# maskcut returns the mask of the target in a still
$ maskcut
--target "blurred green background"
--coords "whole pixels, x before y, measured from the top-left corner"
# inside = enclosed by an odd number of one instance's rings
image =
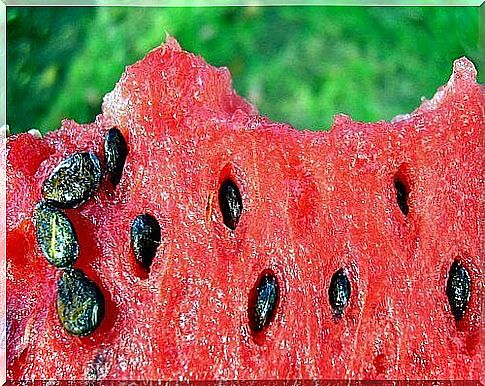
[[[80,122],[90,122],[99,113],[103,95],[112,89],[126,66],[143,57],[146,52],[163,42],[167,33],[177,38],[183,48],[203,56],[210,64],[229,67],[237,91],[256,105],[262,113],[275,120],[287,122],[298,128],[325,129],[331,124],[333,115],[339,112],[348,113],[355,119],[367,121],[390,119],[397,114],[409,112],[418,106],[422,95],[429,99],[438,87],[448,80],[454,59],[466,55],[478,66],[481,53],[479,49],[479,8],[425,7],[210,7],[188,8],[100,7],[7,7],[7,121],[13,133],[35,128],[44,132],[59,127],[61,119],[68,117]]]

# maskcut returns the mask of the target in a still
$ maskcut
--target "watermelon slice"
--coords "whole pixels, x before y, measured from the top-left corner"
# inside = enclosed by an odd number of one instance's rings
[[[64,120],[60,129],[40,138],[25,133],[7,139],[7,379],[167,379],[479,379],[481,375],[481,349],[483,286],[479,225],[483,217],[483,87],[475,83],[476,70],[466,58],[455,61],[450,81],[413,113],[395,118],[392,122],[362,123],[338,114],[329,132],[301,132],[258,115],[256,109],[233,91],[229,70],[214,68],[195,55],[183,51],[173,38],[127,69],[113,91],[105,97],[102,112],[91,125]],[[73,229],[69,242],[73,252],[59,269],[45,257],[58,252],[60,224],[67,218]],[[36,218],[36,208],[51,208]]]

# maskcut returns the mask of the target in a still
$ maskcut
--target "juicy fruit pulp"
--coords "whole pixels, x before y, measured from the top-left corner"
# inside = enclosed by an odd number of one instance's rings
[[[480,345],[482,280],[478,230],[481,186],[481,144],[479,138],[483,123],[483,90],[475,81],[476,71],[467,59],[456,60],[451,81],[413,113],[390,122],[358,123],[343,115],[337,116],[329,133],[300,132],[257,115],[256,110],[232,91],[228,70],[212,68],[200,58],[182,51],[173,39],[128,68],[113,91],[104,98],[103,114],[87,126],[64,120],[61,129],[38,139],[26,134],[9,138],[7,146],[7,283],[8,379],[199,379],[385,378],[478,379],[481,370]],[[83,272],[102,291],[105,313],[100,325],[85,337],[74,336],[65,330],[56,310],[59,278],[64,274],[46,261],[37,243],[32,218],[35,205],[42,197],[42,184],[61,160],[80,152],[96,154],[97,159],[106,159],[104,143],[107,131],[116,126],[125,138],[128,151],[119,184],[112,184],[108,176],[101,179],[92,198],[65,212],[77,233],[80,253],[73,267]],[[130,233],[134,219],[145,212],[154,217],[160,228],[160,242],[148,272],[137,262]],[[461,318],[455,320],[453,308],[463,309],[464,301],[451,302],[467,294],[466,285],[447,292],[447,283],[455,260],[469,275],[469,299]],[[337,271],[345,274],[346,280],[331,281]]]

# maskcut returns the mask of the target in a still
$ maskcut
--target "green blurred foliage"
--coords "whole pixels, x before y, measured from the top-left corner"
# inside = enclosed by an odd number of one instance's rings
[[[37,128],[44,132],[59,127],[61,119],[68,117],[80,122],[90,122],[100,111],[103,95],[112,89],[126,66],[140,59],[150,50],[163,42],[167,33],[176,37],[184,49],[202,55],[210,64],[229,67],[237,91],[256,105],[262,113],[275,120],[288,122],[298,128],[328,129],[335,113],[348,113],[355,119],[366,121],[389,119],[398,114],[413,111],[419,104],[421,96],[428,98],[450,77],[453,59],[466,55],[478,66],[479,55],[478,32],[479,19],[478,8],[420,7],[208,7],[186,8],[120,7],[8,7],[7,14],[7,119],[12,133]]]

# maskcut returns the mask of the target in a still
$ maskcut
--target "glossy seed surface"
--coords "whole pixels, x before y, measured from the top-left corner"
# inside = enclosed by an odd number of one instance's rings
[[[101,180],[101,169],[99,161],[96,155],[90,152],[81,152],[71,155],[60,162],[44,182],[42,188],[42,194],[45,200],[54,205],[61,208],[73,208],[80,205],[89,199],[98,187]]]
[[[114,127],[107,131],[105,136],[104,147],[104,160],[109,178],[113,185],[117,185],[120,181],[123,171],[128,151],[126,140],[120,130]]]
[[[64,268],[73,265],[79,254],[79,245],[75,230],[70,221],[63,211],[45,202],[41,201],[36,206],[34,212],[34,220],[36,231],[37,242],[46,259],[53,265],[59,268]]]
[[[80,336],[86,336],[92,333],[98,327],[105,315],[105,303],[103,294],[96,284],[86,277],[82,271],[70,268],[64,271],[58,283],[57,310],[59,319],[66,331],[73,335]]]
[[[264,330],[270,323],[273,320],[279,298],[279,287],[275,275],[270,271],[264,271],[258,280],[250,296],[248,313],[249,321],[249,327],[253,333],[258,333]]]
[[[243,208],[241,195],[236,185],[230,180],[225,180],[221,186],[219,192],[219,203],[223,219],[225,225],[233,231],[236,227],[239,221]]]
[[[407,216],[409,212],[408,199],[408,193],[407,189],[405,185],[401,180],[397,179],[394,181],[394,185],[396,192],[396,199],[399,207],[402,213],[406,216]]]
[[[133,251],[136,259],[144,268],[149,269],[154,258],[161,239],[161,230],[158,221],[152,216],[148,214],[143,214],[136,217],[132,224],[131,231],[131,242]]]
[[[452,313],[456,321],[460,321],[463,317],[466,311],[471,295],[471,280],[468,271],[458,261],[454,261],[450,269],[448,278],[446,291],[449,303],[450,304]]]
[[[344,270],[339,268],[332,276],[328,292],[329,296],[329,301],[332,308],[335,312],[337,316],[340,316],[347,305],[349,301],[351,293],[351,289],[350,282]]]

